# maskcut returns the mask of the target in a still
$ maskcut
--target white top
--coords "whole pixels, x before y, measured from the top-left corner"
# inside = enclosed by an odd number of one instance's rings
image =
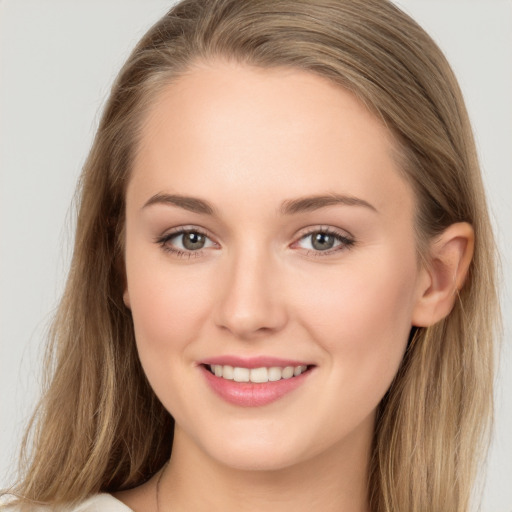
[[[106,493],[102,493],[93,496],[81,502],[77,505],[73,507],[63,507],[62,510],[59,506],[59,511],[66,512],[134,512],[123,503],[115,498],[110,494]],[[32,507],[22,509],[32,512],[50,512],[52,507],[35,505]],[[21,507],[12,505],[1,509],[4,512],[17,512],[21,511]]]

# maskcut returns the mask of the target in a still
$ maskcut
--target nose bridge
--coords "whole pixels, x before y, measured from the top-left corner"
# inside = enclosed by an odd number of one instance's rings
[[[252,243],[235,249],[226,258],[224,273],[220,274],[219,293],[216,318],[217,325],[228,330],[236,336],[247,338],[266,332],[279,330],[286,322],[286,306],[284,302],[282,292],[279,288],[279,275],[278,263],[271,251],[263,244]]]

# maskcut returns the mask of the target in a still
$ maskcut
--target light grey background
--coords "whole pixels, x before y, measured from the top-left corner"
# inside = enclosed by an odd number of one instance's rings
[[[61,291],[70,255],[72,229],[66,221],[77,177],[91,142],[101,109],[114,76],[130,50],[149,26],[171,6],[172,2],[160,0],[0,0],[0,488],[9,484],[22,430],[37,397],[44,334]],[[505,328],[497,395],[497,413],[495,439],[490,455],[483,499],[482,512],[512,512],[512,299],[512,149],[512,0],[396,0],[400,5],[424,26],[445,51],[459,78],[475,129],[484,175],[503,259],[503,304]]]

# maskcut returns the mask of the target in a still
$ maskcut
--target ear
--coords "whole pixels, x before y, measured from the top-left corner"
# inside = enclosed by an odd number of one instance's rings
[[[124,289],[123,294],[123,301],[125,306],[129,309],[131,309],[130,299],[128,289],[126,270],[124,258],[121,254],[116,257],[116,270],[120,280],[119,286]]]
[[[413,311],[412,324],[418,327],[427,327],[445,318],[451,311],[454,305],[457,294],[464,284],[473,255],[474,247],[474,231],[470,223],[462,222],[450,225],[444,232],[431,243],[429,253],[426,257],[427,262],[423,272],[424,279],[420,279],[420,296]]]
[[[123,301],[125,305],[128,309],[131,309],[131,307],[129,293],[127,287],[126,285],[123,294]]]

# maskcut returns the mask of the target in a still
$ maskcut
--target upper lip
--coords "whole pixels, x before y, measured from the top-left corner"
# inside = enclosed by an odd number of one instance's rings
[[[250,368],[248,369],[266,367],[310,366],[310,363],[303,361],[279,358],[268,356],[243,357],[231,355],[225,355],[223,356],[218,356],[204,359],[199,362],[199,364],[208,365],[227,365],[235,367]]]

